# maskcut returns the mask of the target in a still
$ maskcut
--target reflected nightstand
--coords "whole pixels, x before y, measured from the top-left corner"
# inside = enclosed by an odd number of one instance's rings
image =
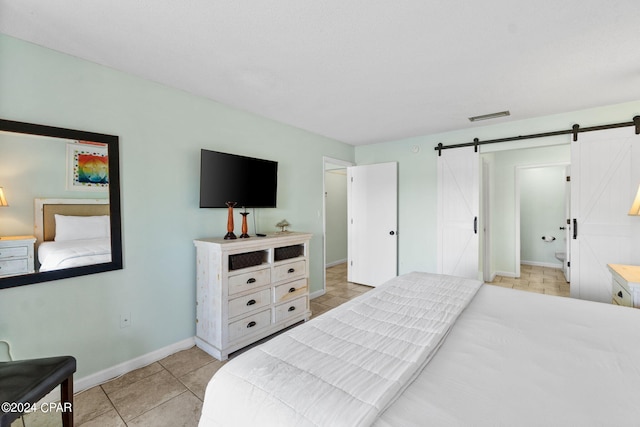
[[[0,238],[0,277],[32,273],[34,272],[34,245],[36,238],[32,236],[5,236]]]

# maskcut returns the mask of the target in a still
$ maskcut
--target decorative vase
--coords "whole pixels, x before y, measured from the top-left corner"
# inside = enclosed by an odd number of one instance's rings
[[[238,202],[225,202],[228,207],[227,233],[224,237],[225,240],[234,239],[238,238],[235,236],[234,232],[234,228],[233,209],[237,203]]]
[[[248,238],[251,236],[248,234],[247,217],[249,214],[249,212],[241,212],[242,218],[242,234],[238,237],[243,238]]]

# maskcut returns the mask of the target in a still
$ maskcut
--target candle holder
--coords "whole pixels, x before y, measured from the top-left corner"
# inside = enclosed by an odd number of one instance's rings
[[[240,213],[242,216],[242,234],[238,237],[243,238],[249,238],[250,236],[248,233],[247,217],[250,213],[245,211]]]
[[[234,228],[233,209],[237,203],[238,202],[225,202],[228,207],[227,233],[224,237],[225,240],[235,239],[237,238],[235,234],[234,233]]]

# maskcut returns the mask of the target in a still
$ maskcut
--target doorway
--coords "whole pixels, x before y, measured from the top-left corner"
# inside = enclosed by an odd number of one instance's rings
[[[536,164],[516,167],[515,180],[516,257],[516,278],[521,276],[520,266],[523,265],[561,269],[568,263],[570,255],[567,251],[568,240],[568,230],[566,225],[569,196],[566,175],[567,163],[556,163],[552,164]]]
[[[327,281],[326,268],[347,262],[348,241],[347,226],[347,177],[346,168],[355,165],[350,162],[332,158],[324,157],[323,162],[323,256],[323,287],[320,294],[325,294]],[[320,295],[311,295],[312,298]]]

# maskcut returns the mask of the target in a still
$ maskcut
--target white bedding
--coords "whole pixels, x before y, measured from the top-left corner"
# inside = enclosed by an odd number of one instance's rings
[[[439,351],[422,373],[405,391],[400,399],[379,418],[376,426],[608,426],[640,426],[640,310],[608,304],[544,295],[484,285],[459,319]]]
[[[482,283],[460,278],[414,273],[387,283],[313,321],[292,330],[240,356],[221,369],[208,385],[200,425],[238,425],[307,426],[324,425],[369,426],[426,364]]]
[[[38,249],[38,259],[41,264],[40,269],[41,272],[88,265],[104,263],[111,261],[111,245],[110,238],[87,239],[78,240],[42,242]]]
[[[458,319],[425,367],[419,366],[412,375],[401,375],[407,382],[400,386],[393,384],[393,391],[374,418],[356,417],[361,425],[392,426],[483,426],[639,425],[640,407],[636,400],[640,389],[640,310],[553,296],[542,295],[484,285]],[[302,425],[301,420],[313,425],[355,426],[352,414],[344,413],[344,402],[353,398],[339,392],[309,387],[309,378],[317,376],[315,371],[326,369],[346,384],[367,385],[370,379],[359,375],[362,365],[375,372],[371,376],[388,375],[386,371],[395,368],[394,364],[368,358],[379,357],[371,353],[363,358],[355,354],[360,350],[334,351],[332,356],[319,357],[306,346],[327,346],[320,335],[306,345],[289,346],[290,334],[306,336],[306,331],[319,323],[341,323],[347,338],[361,341],[369,329],[367,318],[348,318],[350,307],[361,303],[356,299],[233,359],[216,374],[207,388],[200,425]],[[263,356],[265,347],[283,353],[283,362],[267,361]],[[308,360],[309,372],[301,373],[286,358]],[[377,339],[366,338],[370,347],[382,345]],[[299,408],[304,408],[305,418],[298,417]],[[361,297],[379,293],[379,287]],[[355,361],[356,365],[347,368],[349,361]],[[401,276],[400,281],[407,282],[407,276]],[[281,395],[286,388],[292,394]]]

